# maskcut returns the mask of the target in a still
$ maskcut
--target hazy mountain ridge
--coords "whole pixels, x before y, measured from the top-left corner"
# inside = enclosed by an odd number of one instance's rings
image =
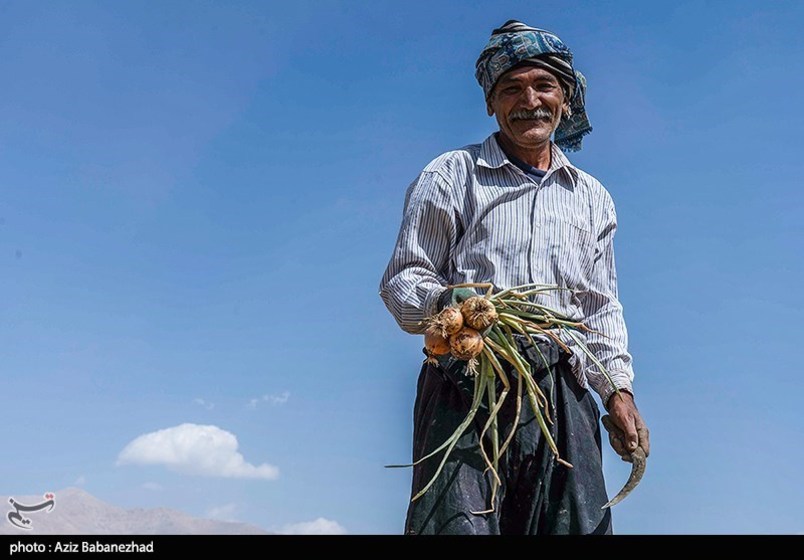
[[[126,509],[105,503],[80,488],[69,488],[55,492],[55,507],[49,512],[44,510],[21,514],[31,520],[31,530],[21,529],[10,524],[7,515],[15,510],[8,501],[12,497],[18,503],[32,506],[44,501],[43,496],[8,496],[3,497],[2,519],[0,523],[0,534],[24,535],[47,534],[127,534],[135,535],[152,534],[268,534],[268,532],[256,526],[244,523],[213,520],[193,517],[183,512],[166,508],[145,509],[141,508]]]

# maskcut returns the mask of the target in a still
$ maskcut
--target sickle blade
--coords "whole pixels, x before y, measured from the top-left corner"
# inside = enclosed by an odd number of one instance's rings
[[[627,497],[639,483],[644,475],[646,464],[646,457],[642,449],[639,446],[635,451],[631,453],[632,466],[632,470],[628,480],[620,492],[600,509],[605,509],[617,504]]]

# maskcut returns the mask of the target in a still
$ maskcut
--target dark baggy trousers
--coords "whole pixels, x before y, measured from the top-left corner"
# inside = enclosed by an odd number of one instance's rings
[[[551,341],[538,341],[544,359],[530,346],[520,341],[520,351],[531,364],[536,381],[550,402],[551,432],[562,458],[574,466],[570,469],[556,462],[535,418],[524,387],[521,410],[515,436],[508,450],[500,459],[499,472],[502,484],[498,490],[495,512],[482,514],[471,513],[489,510],[493,475],[488,471],[479,449],[479,437],[489,413],[484,404],[472,425],[464,432],[436,481],[424,495],[409,505],[405,527],[405,534],[611,534],[611,513],[600,508],[608,501],[603,478],[599,410],[590,392],[579,385],[565,354]],[[449,358],[438,365],[424,364],[419,377],[414,414],[414,461],[440,446],[465,418],[472,402],[474,379],[464,374],[466,363]],[[500,441],[508,434],[516,412],[516,386],[520,379],[505,363],[511,388],[498,417]],[[412,497],[431,480],[443,456],[443,451],[414,467]],[[487,453],[492,452],[487,433],[484,445]],[[503,386],[498,383],[497,395]]]

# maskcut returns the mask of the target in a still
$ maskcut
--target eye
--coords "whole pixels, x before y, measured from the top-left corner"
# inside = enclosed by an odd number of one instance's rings
[[[519,92],[519,87],[517,86],[509,86],[502,89],[502,93],[503,93],[507,95],[511,95],[515,94]]]

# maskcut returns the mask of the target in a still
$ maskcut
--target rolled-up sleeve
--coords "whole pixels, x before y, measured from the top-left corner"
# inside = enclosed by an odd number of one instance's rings
[[[618,292],[613,243],[617,222],[614,204],[608,192],[603,190],[599,204],[598,222],[593,271],[588,289],[579,294],[585,317],[585,324],[596,332],[587,334],[587,346],[605,368],[612,380],[614,387],[595,363],[589,360],[587,364],[586,377],[592,387],[601,397],[604,404],[614,392],[614,388],[627,390],[633,394],[632,384],[634,377],[631,356],[628,351],[628,336],[623,314],[623,308],[618,298]]]
[[[424,332],[422,320],[437,311],[437,300],[448,283],[450,260],[455,247],[457,230],[455,206],[449,186],[441,175],[435,172],[423,172],[409,187],[406,193],[402,222],[393,253],[380,283],[379,295],[401,328],[408,333],[417,334]]]

